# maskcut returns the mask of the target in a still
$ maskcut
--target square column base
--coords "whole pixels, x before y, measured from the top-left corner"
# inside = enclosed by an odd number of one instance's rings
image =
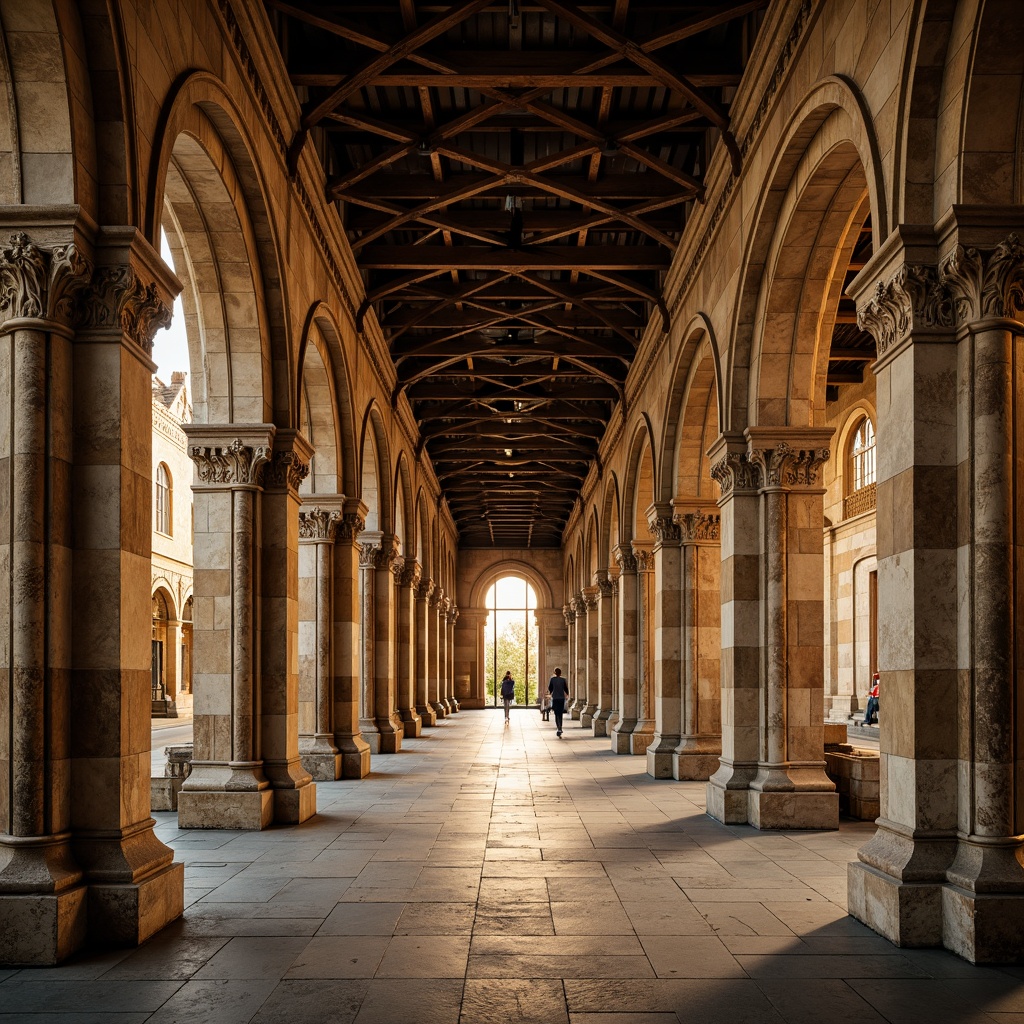
[[[26,895],[0,894],[0,920],[4,921],[0,933],[0,964],[12,967],[37,966],[52,966],[65,959],[82,946],[86,939],[87,929],[87,888],[83,885],[58,894],[36,894]]]
[[[649,746],[653,743],[654,739],[653,731],[634,730],[630,735],[630,753],[638,756],[645,755]]]
[[[837,792],[805,791],[770,791],[748,790],[747,820],[751,826],[764,830],[834,830],[838,829],[839,798]]]
[[[706,790],[706,814],[724,824],[743,824],[747,823],[748,807],[748,792],[747,788],[739,789],[728,789],[717,784],[713,781],[709,781]]]
[[[631,754],[631,733],[632,727],[629,723],[625,723],[624,728],[620,730],[618,727],[612,729],[610,735],[611,741],[610,746],[613,753],[625,755]]]
[[[88,892],[88,928],[90,939],[98,943],[126,946],[136,946],[147,940],[169,923],[182,916],[184,905],[184,864],[178,862],[170,864],[156,874],[138,883],[116,884],[90,884]]]
[[[593,714],[584,710],[580,716],[581,728],[590,729],[592,728],[594,719]]]
[[[273,819],[276,824],[299,824],[312,817],[316,814],[316,785],[312,782],[297,788],[273,789]]]
[[[432,702],[432,705],[437,719],[442,719],[447,716],[448,710],[444,704],[439,701]]]
[[[671,777],[676,780],[685,781],[708,781],[720,766],[720,754],[682,754],[673,752],[672,757],[672,770]]]
[[[371,756],[370,747],[361,736],[347,736],[339,738],[335,735],[342,761],[342,778],[364,778],[371,771]]]
[[[261,830],[269,827],[273,820],[273,794],[269,788],[258,790],[229,792],[221,791],[196,791],[182,790],[178,798],[178,829],[222,829]]]
[[[325,752],[321,753],[305,753],[300,756],[300,762],[304,771],[308,772],[314,781],[333,781],[342,777],[342,755],[338,753],[334,754]]]
[[[422,730],[422,721],[419,715],[414,711],[405,710],[401,712],[402,719],[403,735],[404,738],[411,738],[420,737]]]
[[[943,932],[942,917],[942,886],[934,882],[920,883],[903,882],[861,862],[848,865],[848,910],[852,916],[900,947],[936,947],[942,945]]]
[[[599,711],[593,720],[592,725],[593,735],[596,737],[604,737],[609,735],[609,717],[608,712],[603,712]]]
[[[432,706],[425,704],[421,705],[417,704],[416,711],[420,718],[423,727],[430,727],[435,725],[437,720],[437,714],[435,710]]]
[[[943,946],[972,963],[996,963],[1019,962],[1024,958],[1024,896],[999,893],[987,894],[973,892],[947,883],[941,890]]]
[[[656,750],[649,747],[646,751],[647,774],[656,779],[672,779],[672,775],[674,753],[670,750]]]

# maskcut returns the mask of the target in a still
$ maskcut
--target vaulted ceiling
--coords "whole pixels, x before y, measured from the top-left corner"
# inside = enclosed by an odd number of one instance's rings
[[[367,295],[359,314],[377,316],[399,376],[393,401],[405,393],[465,546],[556,547],[617,401],[643,330],[652,316],[663,312],[662,285],[688,214],[703,198],[702,178],[712,147],[723,142],[736,166],[740,157],[729,127],[729,108],[768,0],[695,4],[676,0],[458,0],[347,0],[335,3],[265,1],[304,115],[290,152],[294,161],[305,145],[316,145],[364,280]]]

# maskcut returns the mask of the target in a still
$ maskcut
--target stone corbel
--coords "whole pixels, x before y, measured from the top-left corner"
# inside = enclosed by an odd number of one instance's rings
[[[43,320],[70,328],[78,319],[81,303],[92,274],[92,264],[82,253],[75,243],[51,247],[38,246],[24,231],[10,235],[9,245],[0,249],[0,316],[4,320]]]
[[[956,326],[981,319],[996,318],[1024,320],[1024,246],[1016,234],[1012,233],[992,249],[959,246],[939,264],[939,279],[951,294]]]

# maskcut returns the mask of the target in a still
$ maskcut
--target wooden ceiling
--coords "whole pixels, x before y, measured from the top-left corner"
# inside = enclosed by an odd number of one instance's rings
[[[722,141],[738,169],[739,152],[729,129],[729,108],[768,0],[695,4],[676,0],[458,0],[349,0],[337,3],[265,0],[304,116],[289,153],[294,163],[305,145],[316,146],[365,282],[361,319],[372,309],[388,342],[399,380],[392,400],[405,393],[465,546],[556,547],[622,388],[638,343],[652,314],[663,314],[662,285],[690,208],[703,200],[702,178],[711,149]]]

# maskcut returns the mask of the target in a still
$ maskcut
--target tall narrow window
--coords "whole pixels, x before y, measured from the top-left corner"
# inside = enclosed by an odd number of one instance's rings
[[[867,512],[875,508],[876,454],[874,427],[871,420],[866,417],[858,424],[850,443],[847,473],[847,492],[844,502],[844,518],[850,518]]]
[[[157,469],[155,488],[155,527],[157,532],[170,536],[172,532],[171,525],[171,482],[169,473],[165,464],[160,463]]]

